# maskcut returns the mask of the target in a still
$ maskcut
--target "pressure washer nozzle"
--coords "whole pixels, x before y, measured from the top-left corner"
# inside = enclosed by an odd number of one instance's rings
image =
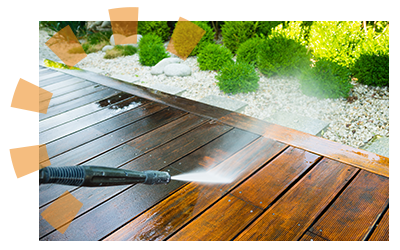
[[[126,185],[140,183],[151,185],[156,184],[168,184],[172,178],[168,172],[148,170],[150,171],[137,171],[97,166],[68,166],[64,167],[48,167],[44,168],[39,171],[39,184],[46,184],[50,183],[75,186],[84,186],[88,187],[107,186]]]

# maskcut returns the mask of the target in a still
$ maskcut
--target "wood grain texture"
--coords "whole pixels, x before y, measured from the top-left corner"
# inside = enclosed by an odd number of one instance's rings
[[[325,158],[321,161],[281,198],[265,212],[253,223],[238,236],[235,240],[262,240],[266,241],[273,240],[298,240],[317,217],[345,185],[348,181],[358,170],[347,165],[334,161]]]
[[[327,239],[325,239],[308,231],[301,237],[302,238],[298,241],[327,241]]]
[[[59,72],[55,72],[57,73],[50,74],[42,77],[39,76],[39,87],[44,87],[63,81],[68,80],[73,78],[69,75],[66,75]]]
[[[341,195],[315,224],[308,231],[332,241],[359,241],[364,239],[372,229],[379,215],[382,213],[388,202],[389,196],[389,182],[387,178],[365,171],[361,171],[357,176]]]
[[[68,80],[49,85],[43,88],[44,89],[48,91],[53,93],[53,97],[59,96],[88,86],[96,86],[100,85],[92,82],[77,78],[73,78]]]
[[[375,230],[374,231],[369,239],[369,241],[389,241],[389,209],[387,209],[381,221],[375,226]]]

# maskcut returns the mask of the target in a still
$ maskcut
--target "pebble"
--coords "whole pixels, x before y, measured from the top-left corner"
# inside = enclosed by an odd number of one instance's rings
[[[231,95],[221,92],[216,84],[215,77],[217,73],[213,71],[200,71],[196,57],[190,57],[181,63],[191,68],[191,75],[184,77],[160,75],[151,75],[151,67],[141,65],[138,60],[138,54],[112,59],[103,59],[105,52],[99,52],[90,54],[76,65],[77,67],[96,68],[104,71],[103,75],[110,76],[120,74],[141,78],[141,84],[149,87],[158,83],[187,89],[181,96],[196,101],[208,95],[220,96],[244,102],[249,104],[242,113],[260,119],[266,118],[279,111],[284,111],[298,114],[329,122],[330,126],[322,136],[327,139],[355,147],[361,147],[375,135],[389,136],[389,87],[373,87],[353,82],[352,98],[326,99],[319,99],[302,94],[298,80],[293,77],[266,77],[260,74],[259,89],[252,93]],[[40,30],[39,45],[40,58],[57,59],[55,55],[44,43],[50,38],[45,31]]]

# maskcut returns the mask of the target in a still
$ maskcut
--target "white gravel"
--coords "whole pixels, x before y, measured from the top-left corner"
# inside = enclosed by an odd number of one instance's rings
[[[322,137],[355,147],[362,146],[375,135],[389,136],[389,88],[371,87],[353,82],[353,96],[359,98],[351,103],[344,99],[319,99],[302,94],[299,83],[295,77],[267,77],[260,75],[259,88],[257,92],[246,94],[227,95],[220,91],[214,78],[217,73],[212,71],[200,71],[195,57],[191,57],[182,62],[192,68],[192,75],[188,77],[168,77],[164,75],[154,76],[150,74],[151,67],[140,65],[137,54],[130,56],[113,59],[104,59],[104,51],[90,54],[75,66],[82,68],[95,68],[103,70],[107,76],[118,74],[141,77],[141,85],[150,86],[157,83],[179,87],[187,89],[182,96],[189,99],[198,100],[208,95],[222,96],[241,101],[249,104],[242,113],[256,118],[263,119],[268,117],[279,111],[286,111],[329,122],[330,126]],[[58,59],[54,54],[44,43],[50,38],[42,29],[39,38],[40,45],[39,49],[41,58]]]

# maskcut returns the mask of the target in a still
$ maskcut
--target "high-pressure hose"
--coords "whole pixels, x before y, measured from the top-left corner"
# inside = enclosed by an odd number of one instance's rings
[[[104,186],[129,185],[130,184],[141,183],[150,185],[157,184],[168,184],[172,178],[168,172],[158,171],[136,171],[121,169],[97,166],[67,166],[65,167],[46,167],[39,170],[39,184],[47,184],[52,183],[66,185],[91,187]]]

